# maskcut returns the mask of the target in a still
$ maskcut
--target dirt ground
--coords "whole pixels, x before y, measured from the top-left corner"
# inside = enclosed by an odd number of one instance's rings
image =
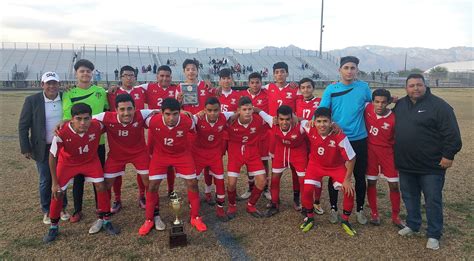
[[[185,227],[190,244],[186,248],[168,249],[168,230],[161,232],[154,230],[147,236],[139,237],[138,230],[144,219],[144,211],[137,207],[137,192],[133,170],[129,167],[123,183],[123,210],[112,218],[113,223],[121,227],[123,233],[114,237],[103,234],[89,235],[88,229],[95,219],[92,186],[86,183],[84,210],[85,217],[80,223],[72,224],[64,221],[60,225],[60,236],[54,244],[44,245],[41,240],[49,226],[42,224],[42,216],[39,205],[38,176],[34,162],[26,159],[20,154],[18,138],[18,118],[25,97],[34,93],[16,92],[0,92],[0,118],[2,125],[0,129],[0,160],[1,164],[0,181],[0,259],[59,259],[196,259],[200,260],[245,259],[352,259],[474,259],[474,181],[472,176],[473,144],[473,99],[474,89],[434,89],[433,93],[447,100],[455,109],[463,139],[463,149],[456,157],[453,167],[448,171],[444,192],[445,227],[440,251],[425,250],[426,237],[401,238],[397,233],[397,229],[390,223],[390,207],[387,185],[381,182],[378,189],[380,211],[383,224],[378,227],[357,225],[354,215],[350,218],[359,234],[353,238],[345,234],[340,226],[329,223],[327,213],[316,217],[318,226],[308,233],[302,233],[298,228],[303,216],[292,209],[291,177],[286,174],[282,181],[282,203],[280,215],[265,219],[256,219],[245,213],[245,202],[238,203],[239,212],[237,218],[228,223],[219,223],[214,216],[214,209],[203,202],[201,212],[209,228],[205,233],[196,232],[187,222],[188,208],[184,207],[183,217],[186,221]],[[160,191],[162,219],[169,225],[173,217],[166,198],[166,185],[162,184]],[[185,198],[185,189],[181,180],[177,180],[177,191]],[[247,182],[244,176],[239,182],[238,192],[244,192]],[[329,210],[326,188],[322,199],[324,210]],[[403,96],[404,89],[393,89],[393,94]],[[262,197],[258,206],[262,210],[267,201]],[[68,210],[72,212],[71,188],[69,192],[70,204]],[[402,205],[402,217],[406,216]]]

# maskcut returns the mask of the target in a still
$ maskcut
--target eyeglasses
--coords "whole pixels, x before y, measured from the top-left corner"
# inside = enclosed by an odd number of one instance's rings
[[[134,78],[136,76],[133,74],[124,74],[120,77]]]

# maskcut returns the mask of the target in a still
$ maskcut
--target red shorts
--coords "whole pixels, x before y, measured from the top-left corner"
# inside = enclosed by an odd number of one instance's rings
[[[347,170],[344,165],[340,167],[334,168],[324,168],[324,167],[309,163],[307,167],[306,174],[304,181],[304,184],[309,184],[314,185],[318,187],[321,187],[322,178],[325,176],[332,178],[333,182],[333,186],[336,190],[340,190],[344,181],[346,174]]]
[[[72,166],[59,163],[57,164],[56,173],[58,181],[58,184],[62,190],[65,190],[69,184],[73,183],[73,178],[78,175],[84,175],[86,181],[96,183],[104,181],[104,175],[102,167],[99,158],[95,158],[95,159],[91,161],[81,165],[76,165]]]
[[[233,177],[238,177],[240,173],[240,170],[243,165],[246,165],[247,169],[248,175],[251,176],[261,175],[266,173],[260,156],[259,151],[257,146],[242,146],[230,143],[229,142],[228,155],[228,164],[227,168],[228,176]]]
[[[261,160],[270,160],[271,158],[269,148],[269,138],[271,135],[270,130],[263,135],[262,136],[259,142],[259,150],[261,158]]]
[[[290,167],[290,164],[295,168],[296,172],[299,177],[305,177],[308,156],[307,151],[305,147],[293,148],[284,147],[282,143],[277,143],[275,147],[275,152],[274,157],[272,163],[272,173],[282,173],[286,169]]]
[[[196,167],[196,173],[199,179],[203,174],[205,168],[209,167],[210,174],[215,177],[219,179],[223,179],[224,170],[222,158],[221,151],[212,151],[200,149],[193,148],[192,153]]]
[[[394,162],[394,157],[393,148],[389,147],[384,147],[368,144],[368,157],[367,174],[366,176],[368,180],[377,180],[379,175],[384,178],[389,182],[399,182],[398,172],[396,169]]]
[[[196,177],[195,167],[194,160],[190,152],[185,153],[177,155],[161,154],[154,154],[150,162],[149,169],[149,180],[159,180],[167,178],[168,167],[174,167],[177,176],[186,179],[195,179]]]
[[[133,164],[135,168],[137,173],[143,175],[148,175],[149,171],[148,170],[150,159],[147,151],[142,153],[138,154],[134,157],[129,159],[126,161],[119,161],[109,156],[105,162],[104,171],[104,178],[113,178],[124,175],[125,171],[126,164],[129,163]]]

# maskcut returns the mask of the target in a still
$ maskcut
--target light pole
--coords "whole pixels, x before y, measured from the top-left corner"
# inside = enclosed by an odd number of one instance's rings
[[[321,60],[322,58],[322,38],[324,26],[323,21],[323,16],[324,4],[324,0],[322,0],[321,11],[321,17],[320,34],[320,45],[319,56]]]

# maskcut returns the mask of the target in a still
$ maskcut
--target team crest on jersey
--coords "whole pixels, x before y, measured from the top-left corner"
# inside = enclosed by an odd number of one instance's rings
[[[317,108],[319,106],[319,102],[315,102],[313,105],[313,108]]]
[[[206,94],[206,90],[200,90],[200,96],[205,96]]]
[[[236,99],[232,98],[231,100],[231,104],[236,104]]]
[[[113,124],[109,124],[110,129],[111,128],[114,128],[114,125]]]
[[[89,137],[89,142],[95,140],[96,136],[95,138],[95,134],[90,134]]]
[[[251,134],[256,133],[256,127],[252,127],[251,126],[250,131]]]
[[[176,137],[183,137],[183,131],[177,131]]]
[[[334,140],[330,140],[329,143],[330,144],[327,146],[333,147],[337,147],[335,146],[336,142]]]
[[[138,122],[136,122],[131,125],[136,128],[137,126],[138,128]]]
[[[169,97],[173,97],[174,96],[174,92],[173,91],[169,91]]]
[[[205,129],[205,125],[200,125],[201,130],[202,129]]]
[[[287,92],[286,94],[286,98],[289,99],[293,98],[292,97],[292,93],[291,92]]]
[[[388,130],[388,129],[390,126],[390,124],[389,124],[385,122],[384,122],[382,127],[380,128],[387,130]]]
[[[66,142],[71,142],[73,140],[71,139],[66,139]]]
[[[257,105],[261,105],[262,104],[262,100],[258,99],[260,100],[257,100]]]
[[[102,96],[102,94],[98,92],[96,92],[95,95],[97,98],[98,99],[100,99]]]
[[[136,93],[135,92],[134,97],[135,100],[139,100],[140,99],[140,95]]]
[[[293,135],[291,135],[291,139],[293,139],[293,140],[297,138],[297,135],[295,134]]]
[[[218,132],[221,132],[222,131],[224,126],[218,126]]]

